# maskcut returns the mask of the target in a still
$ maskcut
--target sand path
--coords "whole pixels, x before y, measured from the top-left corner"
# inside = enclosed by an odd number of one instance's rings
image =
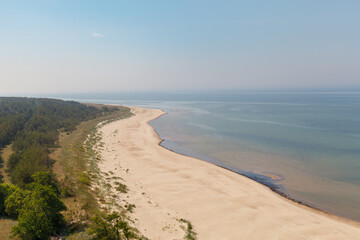
[[[141,230],[143,234],[151,239],[183,239],[184,233],[179,227],[178,218],[183,218],[190,221],[198,234],[198,238],[207,240],[214,239],[282,239],[286,240],[309,239],[343,240],[360,239],[360,229],[359,224],[344,220],[338,219],[292,202],[274,193],[266,187],[247,178],[200,160],[178,154],[165,149],[159,145],[160,139],[148,122],[162,115],[163,111],[138,108],[131,108],[135,116],[103,126],[100,131],[103,137],[104,147],[101,153],[102,161],[99,166],[102,172],[113,171],[115,176],[121,177],[130,190],[124,197],[129,203],[133,203],[137,206],[131,216],[135,221],[135,225]]]

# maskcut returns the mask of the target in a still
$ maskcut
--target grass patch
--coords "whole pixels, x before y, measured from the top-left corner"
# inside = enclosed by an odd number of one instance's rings
[[[83,122],[77,126],[75,130],[70,133],[61,133],[59,139],[59,144],[61,148],[56,149],[51,155],[52,159],[56,160],[53,170],[62,187],[63,193],[63,200],[68,209],[64,214],[66,220],[69,224],[68,228],[67,239],[85,239],[86,231],[90,218],[98,215],[102,215],[98,202],[95,196],[91,193],[90,184],[97,180],[92,177],[99,173],[96,164],[99,160],[92,146],[100,139],[96,132],[96,128],[100,122],[101,126],[110,122],[132,116],[129,108],[124,107],[120,107],[120,111],[88,121]],[[80,236],[85,238],[78,238]]]
[[[135,204],[126,204],[125,207],[128,212],[132,213],[134,208],[136,207]]]
[[[180,221],[180,222],[185,224],[185,228],[183,225],[183,228],[185,232],[186,235],[185,235],[184,239],[189,240],[194,240],[198,239],[196,237],[197,233],[195,232],[191,223],[190,222],[190,221],[183,219],[178,220]]]
[[[79,181],[84,184],[88,186],[89,186],[91,185],[89,176],[85,173],[81,173],[79,177]]]
[[[128,191],[128,187],[126,185],[116,181],[115,183],[116,187],[115,189],[120,192],[123,193],[127,193]]]

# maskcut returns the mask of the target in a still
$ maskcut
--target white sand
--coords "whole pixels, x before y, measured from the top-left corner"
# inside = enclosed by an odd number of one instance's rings
[[[104,126],[100,130],[103,137],[104,147],[101,154],[103,160],[99,166],[102,172],[114,171],[114,176],[121,177],[131,191],[120,196],[121,200],[137,205],[130,217],[135,220],[135,224],[143,234],[151,239],[183,239],[184,231],[180,229],[177,219],[182,218],[189,220],[198,234],[198,239],[262,239],[282,239],[286,240],[307,239],[324,239],[328,240],[337,239],[341,240],[360,239],[360,225],[356,223],[325,214],[315,210],[299,205],[276,194],[263,185],[242,176],[197,159],[181,155],[167,150],[159,145],[160,139],[148,122],[162,115],[163,111],[138,108],[131,108],[135,116],[130,118],[114,122]]]

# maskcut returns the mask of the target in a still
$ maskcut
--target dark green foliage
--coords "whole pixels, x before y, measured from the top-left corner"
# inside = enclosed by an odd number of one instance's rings
[[[48,213],[43,210],[42,206],[42,202],[32,201],[25,206],[31,206],[34,210],[27,211],[23,211],[18,219],[19,223],[18,225],[13,227],[12,232],[12,237],[18,236],[24,240],[30,240],[47,239],[51,234],[55,233],[55,229],[52,222],[48,217]]]
[[[33,146],[25,149],[22,153],[17,164],[15,166],[14,170],[11,171],[9,167],[9,171],[11,174],[11,180],[13,183],[23,187],[27,184],[32,182],[33,180],[31,176],[35,173],[41,171],[47,171],[51,166],[51,161],[46,150],[39,146]]]
[[[30,191],[24,194],[25,196],[22,202],[22,206],[18,213],[19,213],[18,220],[18,225],[12,228],[13,236],[19,236],[20,238],[25,240],[46,239],[51,235],[55,233],[59,227],[63,222],[63,217],[60,212],[67,209],[59,197],[59,191],[49,172],[41,172],[31,176],[34,181],[29,185]]]
[[[7,167],[6,171],[11,173],[11,172],[15,171],[14,170],[21,158],[21,155],[18,153],[13,153],[13,155],[12,153],[8,159],[7,166]]]
[[[15,185],[9,184],[0,184],[0,216],[5,215],[16,219],[21,210],[26,208],[25,203],[29,198],[30,195],[33,198],[40,199],[44,199],[46,195],[42,196],[38,195],[42,192],[47,192],[40,189],[45,187],[51,190],[52,198],[45,199],[48,203],[52,204],[56,202],[59,196],[60,192],[55,182],[52,178],[51,172],[38,172],[30,177],[33,182],[25,186],[28,190],[24,190],[19,187]]]
[[[1,155],[2,153],[0,149],[0,168],[2,168],[4,163],[3,159]]]
[[[113,108],[104,107],[103,111],[94,107],[71,101],[66,101],[51,99],[21,98],[8,98],[0,97],[0,149],[6,145],[12,143],[12,148],[14,152],[10,157],[7,166],[7,170],[11,175],[12,182],[18,185],[23,186],[32,181],[30,176],[36,172],[49,170],[52,162],[48,156],[49,152],[49,148],[56,147],[56,141],[59,134],[59,130],[70,131],[75,129],[78,124],[82,121],[94,118],[101,115],[105,112],[113,111]]]
[[[6,198],[5,203],[5,212],[7,216],[17,219],[20,209],[22,209],[24,202],[24,200],[26,197],[30,192],[26,190],[23,190],[18,187],[16,187],[14,191]]]
[[[190,221],[184,219],[180,219],[179,221],[186,224],[186,229],[184,229],[186,232],[185,239],[188,240],[194,240],[198,239],[196,237],[197,233],[195,232],[191,223],[190,222]]]
[[[0,184],[0,216],[5,215],[5,211],[6,205],[5,207],[5,202],[8,197],[9,196],[16,190],[16,186],[9,184]]]
[[[50,149],[58,146],[57,140],[61,131],[68,132],[74,130],[80,122],[117,111],[118,107],[105,107],[101,109],[75,102],[50,99],[20,98],[6,98],[0,97],[0,150],[11,142],[13,153],[8,159],[6,172],[10,173],[11,181],[17,185],[0,184],[0,216],[6,216],[18,219],[18,225],[14,227],[12,231],[13,235],[23,239],[47,239],[58,231],[64,221],[61,212],[67,208],[60,199],[60,191],[52,177],[51,172],[52,161],[49,157]],[[118,222],[122,229],[121,236],[130,236],[131,233],[126,223]],[[65,188],[61,188],[61,193],[67,196],[72,193]],[[86,184],[90,184],[90,178],[86,175]],[[0,157],[0,165],[4,163]]]
[[[65,198],[74,196],[74,193],[70,190],[72,189],[70,189],[65,186],[61,186],[60,193],[61,197],[64,197]]]
[[[103,113],[113,112],[118,110],[118,108],[116,107],[102,106],[101,109],[101,111],[105,112]]]
[[[100,109],[104,112],[109,112],[109,108],[106,106],[104,106]]]
[[[60,191],[56,183],[56,181],[53,177],[50,172],[37,172],[31,176],[33,181],[29,186],[30,189],[34,189],[40,185],[41,186],[50,186],[58,196],[60,193]]]
[[[0,97],[0,149],[11,143],[13,152],[7,162],[7,171],[11,177],[11,181],[20,187],[7,184],[0,184],[0,215],[5,215],[18,219],[18,225],[13,228],[13,235],[25,239],[45,239],[57,232],[63,221],[61,211],[65,210],[65,206],[59,198],[60,192],[53,179],[50,172],[53,161],[49,158],[50,148],[57,147],[57,141],[60,131],[68,132],[74,130],[80,122],[117,111],[118,107],[104,107],[100,109],[75,102],[50,99],[20,98],[6,98]],[[117,220],[117,225],[121,226],[123,236],[130,236],[126,223]],[[83,178],[85,184],[90,184],[90,178],[85,174]],[[61,193],[67,196],[72,193],[63,188]],[[0,165],[4,163],[0,158]]]
[[[4,166],[4,162],[1,155],[1,149],[0,152],[0,168],[3,168]],[[3,177],[4,178],[0,173],[0,183],[4,182],[3,181]]]
[[[7,197],[7,193],[5,188],[2,183],[0,186],[0,215],[4,215],[5,211],[5,201]]]
[[[135,233],[125,220],[117,213],[113,213],[104,217],[104,218],[97,216],[91,219],[92,224],[89,229],[90,234],[94,236],[92,239],[101,240],[122,240],[127,239],[125,240],[131,239],[136,237]]]
[[[0,215],[4,215],[5,211],[5,201],[7,197],[7,193],[6,189],[2,183],[0,186]]]

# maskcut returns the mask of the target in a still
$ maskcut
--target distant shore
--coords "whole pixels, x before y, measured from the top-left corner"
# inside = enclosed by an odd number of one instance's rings
[[[115,175],[124,179],[130,190],[127,196],[127,201],[132,202],[137,206],[131,216],[136,219],[135,224],[142,233],[151,239],[165,239],[182,237],[177,219],[187,219],[192,223],[199,239],[357,239],[360,234],[360,227],[358,223],[318,211],[291,201],[273,192],[268,188],[250,179],[238,174],[197,159],[178,154],[160,146],[161,140],[157,133],[148,123],[164,114],[161,110],[156,110],[140,108],[132,108],[133,117],[111,123],[102,127],[100,131],[103,137],[104,147],[102,154],[103,161],[99,166],[102,171],[112,170]]]

